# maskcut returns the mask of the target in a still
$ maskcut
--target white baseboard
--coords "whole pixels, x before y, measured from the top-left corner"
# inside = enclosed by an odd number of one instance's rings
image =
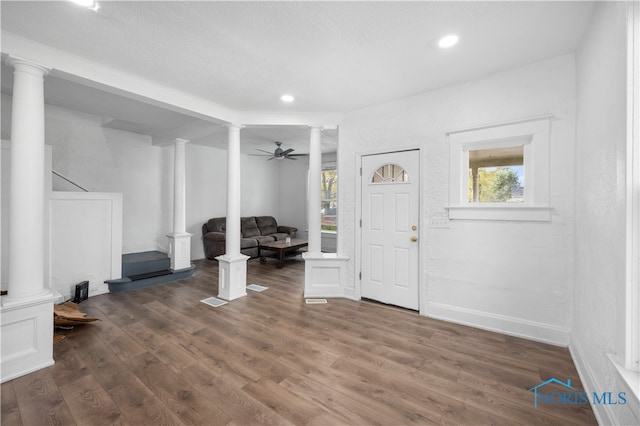
[[[599,425],[625,425],[640,424],[640,402],[636,396],[636,393],[625,383],[624,378],[620,377],[616,371],[616,367],[611,357],[607,355],[607,359],[603,367],[610,370],[602,372],[609,382],[612,377],[615,384],[613,389],[605,388],[594,372],[587,360],[584,349],[577,340],[572,339],[569,349],[584,389],[588,393],[601,393],[607,391],[612,391],[615,393],[622,391],[626,391],[626,405],[590,404]]]
[[[585,391],[590,394],[599,388],[593,372],[585,360],[582,349],[579,343],[575,341],[572,341],[569,347],[570,352],[582,384]],[[607,406],[600,405],[598,406],[591,404],[594,414],[599,425],[610,425],[614,424],[610,411]]]
[[[474,327],[540,342],[557,346],[567,347],[569,343],[570,333],[568,329],[548,324],[523,319],[485,312],[444,304],[432,302],[428,302],[425,311],[427,317],[434,318]]]

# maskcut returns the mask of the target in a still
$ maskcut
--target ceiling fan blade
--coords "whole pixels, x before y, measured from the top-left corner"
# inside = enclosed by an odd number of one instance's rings
[[[268,158],[267,161],[273,160],[273,159],[277,157],[271,156],[271,158]]]
[[[272,157],[272,154],[247,154],[250,156],[267,156]]]
[[[291,148],[286,150],[281,153],[282,156],[286,156],[290,154],[290,153],[294,151],[295,150]]]
[[[291,160],[297,160],[297,158],[294,158],[290,156],[285,156],[284,158]]]
[[[310,154],[289,154],[288,157],[303,156],[307,156]]]
[[[266,153],[270,155],[274,155],[273,154],[272,152],[261,149],[257,149],[257,147],[256,150],[258,150],[258,151]]]

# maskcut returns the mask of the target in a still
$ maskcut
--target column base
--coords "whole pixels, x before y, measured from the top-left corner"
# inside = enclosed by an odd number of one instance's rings
[[[219,263],[219,277],[218,298],[230,301],[246,295],[247,261],[250,257],[241,254],[233,256],[228,256],[226,254],[215,258]]]
[[[305,281],[304,298],[329,297],[346,297],[347,277],[347,263],[350,258],[332,253],[304,253],[303,257],[305,261]]]
[[[169,242],[169,256],[171,260],[171,265],[170,267],[172,271],[177,271],[187,269],[191,267],[190,250],[191,238],[192,234],[188,233],[183,233],[179,234],[173,233],[167,235]]]
[[[53,354],[53,302],[60,296],[47,291],[45,295],[38,299],[30,298],[24,301],[17,301],[4,302],[0,310],[0,333],[1,337],[0,382],[5,382],[49,366],[54,365]]]

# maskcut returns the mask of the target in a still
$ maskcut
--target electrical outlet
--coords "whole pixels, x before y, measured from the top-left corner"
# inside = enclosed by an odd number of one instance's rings
[[[429,227],[432,228],[448,228],[450,227],[449,223],[449,219],[445,217],[435,217],[429,219]]]

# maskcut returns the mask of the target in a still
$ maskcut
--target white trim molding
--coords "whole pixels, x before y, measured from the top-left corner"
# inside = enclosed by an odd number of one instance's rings
[[[449,212],[449,219],[540,221],[551,221],[550,192],[550,161],[549,157],[552,114],[528,118],[447,132],[450,145],[450,165],[449,204],[446,208]],[[523,203],[471,203],[468,199],[468,187],[469,151],[479,149],[507,148],[505,147],[522,146],[524,155],[524,177],[526,184]]]
[[[628,89],[627,104],[627,141],[626,164],[626,237],[626,257],[625,261],[626,299],[625,348],[623,367],[638,376],[640,369],[640,4],[636,2],[629,2],[627,31],[628,37],[628,59],[627,82]]]
[[[433,302],[427,302],[426,311],[428,317],[509,335],[558,346],[567,347],[570,339],[570,332],[569,328],[560,327],[555,325],[492,313],[484,312],[452,305]]]

